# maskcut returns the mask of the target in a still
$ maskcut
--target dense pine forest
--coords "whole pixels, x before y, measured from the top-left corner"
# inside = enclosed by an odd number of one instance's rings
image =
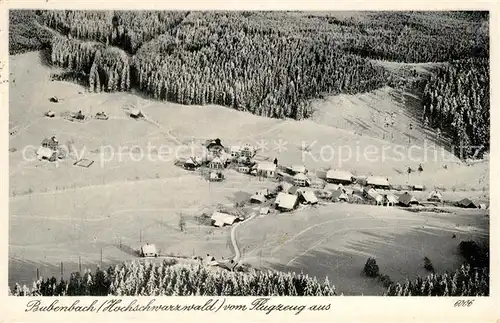
[[[432,127],[441,129],[445,128],[457,144],[462,146],[464,150],[457,152],[465,157],[473,155],[477,152],[481,154],[489,149],[489,141],[484,138],[489,138],[490,128],[489,65],[489,61],[485,58],[451,61],[447,67],[438,71],[436,75],[432,75],[426,82],[423,94],[423,113]]]
[[[368,92],[389,84],[392,75],[371,60],[378,59],[408,63],[431,62],[450,62],[448,66],[425,82],[423,110],[432,127],[448,130],[452,137],[460,138],[462,144],[489,146],[489,68],[488,63],[489,49],[488,12],[368,12],[342,17],[327,13],[269,12],[95,11],[24,11],[10,11],[10,54],[45,48],[50,50],[52,64],[77,72],[65,74],[84,76],[90,91],[126,91],[136,88],[156,99],[186,104],[217,104],[268,117],[302,119],[311,116],[310,100],[327,95]],[[475,153],[467,149],[464,158]]]

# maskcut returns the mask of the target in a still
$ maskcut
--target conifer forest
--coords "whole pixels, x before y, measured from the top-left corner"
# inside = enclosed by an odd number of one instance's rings
[[[435,129],[446,130],[463,145],[489,147],[489,108],[489,89],[483,85],[489,83],[489,34],[484,22],[488,12],[387,12],[368,14],[362,19],[351,18],[341,19],[319,15],[282,12],[98,11],[37,11],[11,11],[10,53],[14,53],[43,48],[51,50],[51,63],[75,72],[69,76],[83,75],[89,91],[128,91],[134,88],[156,99],[189,105],[217,104],[267,117],[303,119],[313,114],[309,101],[329,95],[363,93],[382,87],[390,82],[390,73],[372,61],[383,60],[407,63],[450,62],[434,76],[425,78],[422,119],[426,118]],[[468,149],[464,158],[474,153]]]

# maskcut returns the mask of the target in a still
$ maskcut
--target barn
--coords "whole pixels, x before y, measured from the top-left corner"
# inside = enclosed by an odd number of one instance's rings
[[[383,189],[387,190],[390,189],[390,184],[387,178],[382,177],[378,176],[371,176],[367,178],[367,185],[372,187],[376,189]]]
[[[337,170],[328,170],[326,174],[326,180],[328,183],[341,184],[351,184],[353,181],[353,174],[347,171]]]
[[[149,243],[141,247],[141,252],[140,252],[142,257],[157,257],[158,255],[156,247],[154,244],[149,244]]]

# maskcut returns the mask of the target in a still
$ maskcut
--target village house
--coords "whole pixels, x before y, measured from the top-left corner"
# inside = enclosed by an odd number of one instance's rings
[[[369,199],[375,201],[376,205],[382,205],[384,200],[383,196],[376,191],[375,189],[371,188],[365,188],[363,195]]]
[[[372,187],[376,189],[381,189],[386,190],[390,189],[390,185],[388,179],[383,177],[377,176],[371,176],[367,178],[366,182],[367,185]]]
[[[393,195],[391,194],[387,194],[384,196],[384,200],[383,204],[387,206],[393,206],[397,204],[398,203],[398,199]]]
[[[225,167],[224,163],[223,162],[220,157],[215,157],[209,162],[208,167],[212,169],[224,169]]]
[[[256,174],[257,176],[266,177],[275,177],[276,175],[276,165],[272,163],[268,162],[259,162],[256,166]]]
[[[307,176],[302,173],[297,173],[293,178],[294,185],[301,187],[304,187],[309,186],[310,182]]]
[[[251,158],[253,157],[255,153],[255,149],[251,146],[247,144],[239,151],[239,156],[245,157],[247,158]]]
[[[302,203],[307,204],[313,205],[318,203],[318,200],[314,192],[310,190],[301,190],[299,194],[300,200]]]
[[[442,202],[443,200],[442,194],[438,191],[437,190],[433,190],[428,196],[428,199],[426,200],[433,202]]]
[[[405,192],[399,197],[398,202],[401,206],[409,207],[409,206],[418,204],[418,200],[408,192]]]
[[[289,194],[280,192],[277,196],[275,202],[276,208],[281,211],[289,211],[293,210],[297,207],[299,203],[298,196],[294,194]]]
[[[467,208],[478,208],[478,204],[477,204],[468,198],[465,198],[456,203],[458,207]]]
[[[341,184],[351,184],[353,181],[353,174],[347,171],[337,170],[328,170],[326,174],[326,180],[328,183]]]

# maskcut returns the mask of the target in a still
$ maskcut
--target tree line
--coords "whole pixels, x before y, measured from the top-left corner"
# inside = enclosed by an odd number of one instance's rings
[[[334,296],[338,294],[327,278],[322,282],[308,275],[270,271],[258,271],[251,269],[248,273],[217,270],[199,265],[171,265],[165,261],[157,264],[152,263],[128,262],[108,268],[106,271],[98,269],[93,272],[86,270],[82,275],[78,272],[72,273],[68,281],[51,278],[40,278],[30,287],[17,284],[9,291],[9,295],[18,296],[189,296]],[[466,263],[453,273],[433,273],[425,277],[418,277],[413,280],[407,280],[403,283],[390,283],[384,296],[489,296],[489,267],[473,267]]]
[[[224,270],[215,270],[211,268],[199,265],[170,265],[165,261],[158,264],[151,263],[129,262],[109,268],[105,271],[98,269],[94,272],[87,270],[82,275],[78,272],[71,274],[69,281],[59,280],[53,277],[49,279],[41,278],[33,283],[32,287],[16,285],[9,293],[15,296],[104,296],[108,295],[119,296],[332,296],[336,295],[335,289],[327,280],[320,282],[315,278],[300,274],[252,270],[248,273],[231,272]]]
[[[456,144],[462,147],[461,154],[463,158],[469,157],[478,151],[482,154],[489,149],[490,117],[489,60],[485,58],[476,58],[449,62],[447,66],[439,70],[425,80],[423,94],[423,115],[431,127],[446,130]],[[481,146],[483,149],[478,150]]]

